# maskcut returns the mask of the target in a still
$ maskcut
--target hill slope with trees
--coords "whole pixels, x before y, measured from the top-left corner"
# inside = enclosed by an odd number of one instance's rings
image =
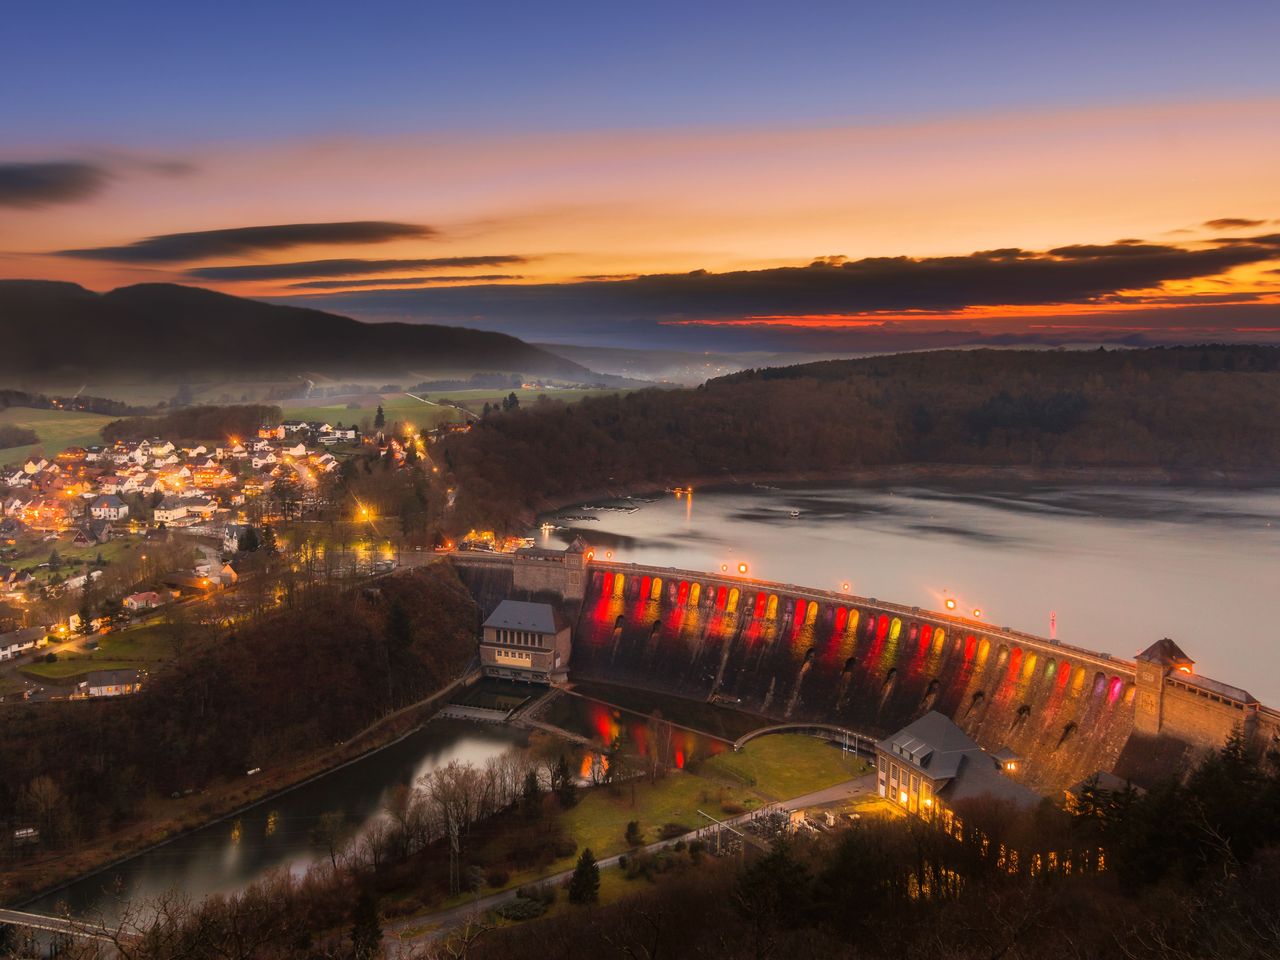
[[[412,374],[430,371],[513,371],[591,384],[606,379],[582,366],[504,334],[436,325],[393,323],[369,324],[326,312],[239,298],[200,288],[168,284],[141,284],[98,294],[74,284],[37,281],[0,281],[0,333],[7,347],[0,354],[0,373],[133,373],[150,370],[159,379],[208,372],[322,373],[338,376]]]
[[[816,363],[738,373],[691,390],[649,391],[587,399],[572,406],[549,402],[495,414],[445,445],[445,458],[459,485],[459,525],[518,526],[534,508],[592,491],[758,476],[798,476],[917,465],[1064,470],[1144,469],[1192,478],[1223,471],[1264,479],[1280,477],[1280,348],[1206,347],[1108,351],[943,351]]]

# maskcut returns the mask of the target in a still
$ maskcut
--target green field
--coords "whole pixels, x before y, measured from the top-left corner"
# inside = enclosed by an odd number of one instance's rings
[[[631,780],[621,786],[616,794],[604,787],[587,790],[579,804],[562,815],[566,832],[582,847],[590,847],[597,856],[608,856],[628,849],[624,837],[628,821],[638,820],[648,843],[658,839],[658,832],[666,823],[678,823],[693,829],[708,823],[697,811],[720,817],[728,816],[724,806],[754,810],[772,801],[785,800],[830,787],[865,774],[870,768],[866,762],[845,754],[824,740],[797,734],[780,734],[762,737],[747,744],[740,753],[723,753],[703,763],[696,772],[675,772],[651,785],[647,780],[634,781],[634,800]]]
[[[101,442],[100,429],[113,418],[103,415],[71,411],[12,407],[0,410],[0,423],[32,429],[39,435],[39,442],[31,445],[0,449],[0,464],[20,463],[35,450],[39,449],[49,458],[68,446],[85,446]]]
[[[78,642],[75,649],[58,654],[58,660],[52,663],[38,662],[22,668],[21,673],[33,679],[55,681],[73,681],[94,670],[141,668],[151,668],[173,655],[167,628],[161,624],[139,626],[95,638],[86,638],[86,641]],[[98,650],[86,651],[82,647],[88,639],[98,639]]]
[[[283,409],[285,419],[325,420],[332,423],[359,424],[365,419],[372,421],[378,405],[382,405],[387,422],[408,422],[420,427],[433,427],[443,423],[461,421],[465,415],[450,407],[438,405],[439,401],[446,399],[462,404],[475,413],[481,413],[486,402],[497,405],[513,391],[524,406],[536,403],[539,396],[573,402],[585,397],[620,392],[615,390],[541,389],[520,389],[512,391],[492,389],[443,391],[438,393],[418,394],[433,402],[425,403],[403,393],[369,394],[334,402],[326,398],[313,404],[291,400]]]

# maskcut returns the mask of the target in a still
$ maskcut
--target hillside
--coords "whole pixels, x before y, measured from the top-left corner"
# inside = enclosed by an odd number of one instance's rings
[[[827,362],[738,373],[690,390],[643,390],[620,397],[589,398],[573,406],[547,404],[488,417],[467,435],[450,439],[446,451],[460,489],[458,523],[518,527],[532,508],[594,491],[756,476],[800,476],[923,465],[1021,469],[1031,471],[1119,469],[1163,471],[1168,476],[1195,479],[1225,471],[1253,478],[1280,478],[1280,347],[1197,347],[1103,352],[1013,351],[945,351]]]
[[[0,281],[0,333],[6,348],[0,352],[0,374],[85,372],[95,374],[149,372],[162,380],[216,372],[297,375],[412,377],[463,371],[505,371],[588,384],[608,380],[582,366],[507,335],[446,326],[394,323],[369,324],[316,310],[270,304],[180,285],[146,283],[97,294],[74,284],[37,281]]]

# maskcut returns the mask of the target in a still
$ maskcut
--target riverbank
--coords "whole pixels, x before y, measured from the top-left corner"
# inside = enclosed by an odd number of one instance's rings
[[[14,865],[0,876],[0,902],[21,905],[44,898],[76,882],[103,873],[132,858],[171,843],[212,824],[238,816],[246,810],[269,799],[279,797],[396,744],[423,726],[455,691],[474,682],[480,675],[474,667],[422,700],[384,716],[339,744],[303,755],[286,769],[265,772],[214,786],[194,795],[177,798],[153,798],[140,822],[77,847],[74,851],[57,851]]]
[[[673,487],[692,489],[769,484],[841,483],[871,487],[895,484],[1036,484],[1070,486],[1106,485],[1131,486],[1160,486],[1217,489],[1270,488],[1280,486],[1280,472],[1264,470],[1234,470],[1172,469],[1161,467],[1050,467],[915,463],[818,471],[812,470],[670,477],[663,479],[645,479],[586,490],[556,498],[542,498],[519,514],[524,527],[533,527],[539,516],[584,503],[660,494]]]

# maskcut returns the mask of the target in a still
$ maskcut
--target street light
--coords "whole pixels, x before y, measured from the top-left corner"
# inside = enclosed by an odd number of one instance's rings
[[[748,565],[744,562],[740,562],[738,565],[738,573],[741,575],[746,575],[748,572]]]
[[[947,610],[954,610],[956,607],[956,602],[953,598],[948,598],[943,602]]]
[[[982,610],[975,608],[973,611],[973,617],[976,619],[981,619],[982,615]]]

